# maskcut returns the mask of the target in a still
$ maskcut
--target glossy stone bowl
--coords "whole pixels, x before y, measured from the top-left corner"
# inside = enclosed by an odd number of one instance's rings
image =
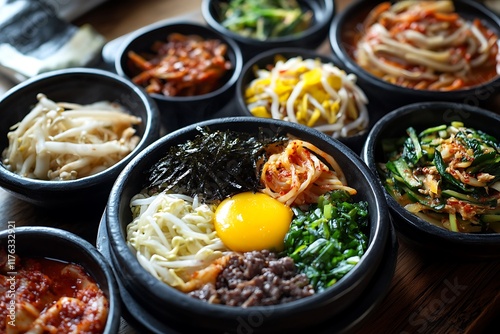
[[[258,325],[250,326],[254,333],[272,333],[276,331],[302,329],[325,322],[350,306],[358,305],[363,297],[362,292],[376,276],[377,269],[385,259],[383,250],[389,241],[391,223],[382,189],[371,172],[357,155],[343,144],[317,131],[298,124],[283,121],[252,117],[236,117],[212,120],[194,124],[171,133],[157,141],[139,154],[121,173],[112,189],[103,223],[109,240],[109,251],[112,264],[120,284],[126,292],[132,304],[140,305],[146,315],[142,315],[139,319],[152,318],[146,325],[154,322],[170,326],[174,330],[184,331],[188,327],[195,331],[220,332],[237,333],[241,328],[241,321],[257,321]],[[336,284],[324,292],[296,301],[276,306],[244,308],[210,304],[193,298],[163,283],[144,270],[136,258],[135,254],[126,243],[126,227],[133,220],[129,204],[132,197],[142,189],[147,179],[145,172],[166,153],[169,147],[193,138],[198,132],[196,126],[208,127],[212,130],[231,130],[258,134],[261,127],[263,135],[273,137],[280,134],[289,134],[310,142],[334,157],[344,171],[349,185],[359,190],[354,199],[368,201],[370,214],[369,227],[369,247],[359,264]],[[377,274],[391,278],[394,273],[390,270],[384,273]],[[156,332],[162,332],[156,328]]]
[[[427,128],[444,124],[448,124],[452,121],[462,121],[465,126],[480,130],[494,136],[498,139],[498,129],[500,129],[500,115],[480,108],[449,102],[426,102],[408,105],[390,112],[377,122],[369,133],[362,152],[362,158],[371,170],[376,171],[378,163],[385,163],[381,145],[381,141],[385,138],[396,138],[406,135],[406,129],[410,126],[414,127],[417,133]],[[389,206],[395,227],[401,237],[420,250],[434,257],[450,257],[455,260],[470,259],[487,259],[500,258],[500,233],[480,234],[452,232],[432,224],[407,211],[386,191],[384,191],[387,202]],[[383,186],[382,181],[379,176],[376,182]]]
[[[347,41],[346,34],[355,32],[371,10],[384,0],[354,0],[340,13],[333,18],[329,34],[330,45],[333,55],[346,70],[358,76],[360,85],[367,93],[372,100],[377,100],[386,112],[411,103],[426,101],[448,101],[484,107],[493,105],[499,101],[500,87],[500,75],[491,81],[468,88],[452,91],[435,91],[412,89],[389,83],[371,74],[359,66],[351,56],[351,51],[354,46]],[[470,0],[454,0],[455,11],[463,17],[471,20],[478,18],[500,37],[500,17],[478,1]]]
[[[135,155],[159,137],[160,125],[158,110],[155,102],[140,89],[128,81],[111,72],[95,69],[74,68],[49,72],[32,78],[16,86],[7,92],[0,100],[0,152],[8,146],[7,134],[11,126],[22,120],[31,110],[37,102],[36,95],[42,93],[52,100],[86,104],[105,100],[118,103],[135,116],[141,117],[142,123],[136,126],[136,134],[141,138],[136,148],[127,156],[119,162],[107,169],[97,174],[75,180],[61,181],[50,181],[27,178],[11,172],[0,162],[0,186],[17,197],[33,204],[49,208],[65,207],[85,203],[105,203],[107,196],[115,179],[121,170],[131,159]]]
[[[335,14],[335,3],[331,0],[299,0],[298,3],[305,8],[312,10],[314,16],[311,27],[300,33],[293,35],[273,38],[265,40],[260,40],[243,36],[231,31],[223,26],[221,23],[220,3],[228,2],[226,0],[203,0],[201,9],[203,17],[208,25],[222,34],[236,41],[240,47],[242,51],[244,59],[247,60],[260,53],[273,48],[288,47],[299,47],[312,50],[317,48],[327,39],[331,21]]]
[[[117,334],[119,329],[121,316],[121,301],[117,284],[112,270],[108,262],[104,257],[95,247],[85,240],[78,236],[72,233],[61,229],[49,227],[33,226],[14,227],[15,222],[9,222],[8,229],[0,232],[0,247],[11,255],[15,254],[21,257],[40,258],[47,258],[81,265],[103,291],[109,302],[109,307],[107,319],[103,334]]]
[[[187,125],[206,119],[224,107],[232,97],[237,78],[240,74],[243,63],[241,51],[237,43],[223,34],[197,22],[181,21],[170,21],[166,22],[159,22],[137,30],[129,35],[122,43],[115,59],[115,70],[120,75],[131,81],[133,76],[131,67],[128,58],[128,51],[139,53],[148,51],[155,41],[165,41],[170,33],[178,33],[186,35],[198,35],[205,39],[219,39],[227,45],[226,58],[232,63],[232,68],[226,73],[222,79],[223,84],[218,89],[205,94],[193,96],[166,96],[162,94],[149,94],[158,104],[163,125],[168,128],[172,128],[172,121],[175,129]]]

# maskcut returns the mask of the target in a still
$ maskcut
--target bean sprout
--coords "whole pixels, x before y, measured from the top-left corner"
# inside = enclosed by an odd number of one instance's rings
[[[71,180],[95,174],[115,164],[131,152],[136,146],[140,139],[136,135],[133,126],[141,123],[141,119],[123,112],[119,106],[104,101],[86,105],[80,105],[72,103],[56,103],[48,98],[43,94],[38,94],[37,98],[39,102],[23,120],[13,126],[8,134],[9,145],[3,152],[3,163],[11,171],[25,177],[47,180]]]
[[[255,70],[256,78],[246,87],[245,98],[247,106],[254,116],[281,119],[296,123],[304,124],[335,137],[345,137],[359,133],[366,129],[369,119],[366,105],[368,101],[365,95],[356,84],[356,76],[347,74],[330,63],[324,63],[317,59],[304,59],[300,57],[294,57],[287,60],[278,59],[270,70],[260,69]]]
[[[167,284],[180,289],[184,289],[192,273],[206,266],[216,259],[222,256],[228,250],[217,235],[213,222],[213,218],[215,214],[215,207],[204,204],[199,204],[197,199],[178,194],[167,194],[163,192],[150,197],[144,193],[140,193],[134,196],[131,201],[131,206],[135,219],[127,226],[127,241],[136,251],[137,257],[142,266],[154,276]]]

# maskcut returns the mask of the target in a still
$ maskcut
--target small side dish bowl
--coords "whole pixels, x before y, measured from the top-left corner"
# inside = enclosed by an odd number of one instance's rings
[[[116,182],[110,195],[104,221],[109,241],[109,251],[112,264],[119,283],[136,304],[140,305],[149,316],[162,322],[175,330],[186,330],[188,326],[193,330],[236,333],[249,326],[256,333],[272,333],[278,331],[296,330],[315,324],[328,327],[328,320],[355,303],[362,303],[363,292],[374,277],[378,268],[384,260],[383,249],[389,243],[391,224],[382,190],[371,172],[357,155],[343,144],[322,133],[302,125],[279,120],[251,117],[232,117],[206,121],[182,128],[160,139],[138,155],[122,172]],[[200,131],[207,128],[211,131],[234,131],[241,134],[246,133],[261,139],[285,135],[300,139],[310,143],[334,158],[345,174],[347,184],[357,190],[357,194],[353,196],[354,201],[367,201],[369,216],[367,235],[368,239],[367,249],[358,264],[332,286],[311,296],[276,305],[243,307],[208,303],[188,295],[170,286],[156,278],[141,265],[145,258],[139,262],[135,251],[127,240],[128,226],[134,219],[130,205],[132,197],[141,192],[148,181],[147,171],[166,154],[171,147],[193,141]],[[219,175],[207,159],[205,168]],[[224,176],[229,171],[223,170]],[[392,277],[392,273],[385,273]],[[262,239],[258,237],[251,240]]]
[[[312,14],[310,25],[303,31],[288,35],[264,38],[257,38],[244,36],[225,27],[222,23],[224,19],[221,6],[227,5],[231,1],[223,0],[203,0],[201,9],[203,17],[209,26],[216,30],[220,33],[236,41],[240,46],[245,60],[249,59],[255,55],[273,48],[286,47],[300,47],[308,49],[315,49],[321,45],[327,38],[331,21],[335,14],[335,6],[334,1],[328,0],[298,0],[297,2],[303,12],[308,11]],[[252,17],[263,19],[261,15],[248,15]],[[275,23],[273,27],[280,26]],[[284,21],[285,17],[281,20],[277,21]],[[300,17],[304,17],[302,13]]]
[[[371,104],[363,90],[357,86],[357,77],[337,67],[331,57],[314,51],[300,48],[277,48],[261,53],[246,62],[236,86],[236,99],[239,110],[245,116],[265,117],[286,120],[307,125],[337,139],[359,154],[368,132],[375,121],[383,115]],[[289,101],[293,101],[291,116],[288,111]]]
[[[465,127],[484,132],[498,139],[498,130],[500,126],[500,116],[490,111],[462,104],[447,102],[432,102],[416,103],[402,107],[390,112],[378,121],[371,130],[362,151],[362,158],[371,170],[380,172],[380,166],[388,161],[382,145],[384,141],[396,143],[397,138],[409,137],[406,131],[409,127],[413,127],[417,135],[426,129],[443,125],[449,125],[453,122],[461,122]],[[410,212],[404,207],[386,189],[385,194],[388,203],[395,227],[399,235],[417,248],[434,257],[448,257],[459,261],[463,259],[488,259],[499,258],[500,242],[500,233],[494,233],[494,230],[487,233],[465,232],[455,232],[431,222]],[[379,172],[377,182],[382,186],[386,187],[385,176]],[[454,194],[463,193],[463,190],[456,188]],[[494,196],[495,190],[491,189],[490,195]],[[445,189],[452,189],[448,182]],[[461,202],[465,204],[469,202]]]
[[[72,180],[53,181],[24,177],[7,169],[4,164],[0,162],[0,185],[15,196],[33,204],[49,208],[66,207],[84,203],[97,203],[104,204],[113,183],[120,171],[131,159],[135,155],[159,137],[160,131],[159,113],[155,102],[140,89],[125,79],[111,72],[95,69],[74,68],[49,72],[32,78],[14,87],[5,94],[0,101],[0,116],[3,120],[0,124],[0,150],[4,151],[9,145],[7,134],[13,126],[25,118],[37,103],[37,95],[41,93],[54,102],[66,102],[84,105],[102,101],[117,103],[130,114],[141,118],[141,124],[134,125],[135,135],[139,136],[139,141],[133,150],[121,160],[102,171],[92,175]]]
[[[498,70],[499,58],[498,53],[499,43],[491,33],[500,38],[500,17],[479,2],[471,0],[436,1],[428,7],[440,8],[437,16],[442,15],[440,20],[447,19],[457,23],[442,26],[450,31],[440,31],[446,38],[439,37],[437,32],[433,38],[429,24],[424,22],[429,16],[421,16],[411,25],[401,25],[393,29],[389,25],[397,20],[384,20],[383,16],[388,17],[399,11],[404,11],[398,3],[380,0],[373,1],[354,1],[332,20],[329,36],[330,46],[334,56],[345,69],[357,75],[360,84],[375,100],[379,100],[387,112],[407,104],[424,101],[447,101],[489,108],[498,97],[500,90],[500,74]],[[463,30],[472,30],[471,26],[475,27],[474,34],[468,34],[484,43],[484,47],[478,48],[475,38],[457,40],[457,36],[465,36]],[[379,36],[375,39],[364,41],[362,50],[358,41],[364,36]],[[488,54],[488,68],[474,67],[473,62],[481,65]],[[491,31],[484,34],[474,25],[478,22]],[[453,44],[449,44],[450,39],[455,39],[462,49],[454,49]],[[413,14],[408,11],[403,14],[410,20]],[[384,6],[394,5],[394,13]],[[365,24],[371,28],[370,33],[366,34]],[[415,7],[425,2],[413,2]],[[366,65],[361,65],[357,59],[361,59]],[[468,50],[466,55],[459,53]],[[469,72],[464,70],[473,67]],[[381,79],[383,74],[387,79]]]
[[[232,97],[237,79],[240,75],[243,63],[241,51],[237,43],[223,34],[197,22],[181,21],[168,21],[150,25],[131,33],[121,45],[115,60],[115,68],[118,74],[130,80],[136,77],[139,73],[146,74],[148,66],[159,69],[161,75],[167,76],[173,69],[175,74],[198,76],[196,80],[192,78],[188,79],[173,78],[171,83],[181,91],[183,85],[190,88],[195,88],[196,92],[184,93],[172,93],[150,92],[150,96],[157,102],[163,124],[169,128],[171,122],[175,122],[177,127],[188,125],[208,118],[225,106]],[[197,43],[198,52],[192,45],[170,47],[171,43],[167,44],[168,37],[178,35],[186,36],[191,42],[196,38],[206,42]],[[132,62],[130,56],[131,52],[140,57],[155,57],[163,59],[164,68],[157,67],[158,59],[141,69],[137,68],[137,62]],[[220,53],[225,62],[231,66],[222,71],[223,64],[213,62],[215,57],[204,58],[207,51]],[[173,50],[173,55],[166,56],[151,48],[158,42],[163,43],[163,48],[169,48]],[[213,46],[208,44],[209,40],[225,45],[218,50],[212,50]],[[169,81],[168,77],[157,81],[165,88]],[[197,61],[202,55],[205,60]],[[172,64],[173,59],[180,60]],[[206,80],[202,78],[204,72],[206,76]],[[186,54],[180,54],[184,49]],[[204,52],[200,50],[202,44]],[[217,79],[213,81],[214,74]],[[147,93],[149,88],[145,87]]]
[[[0,232],[0,249],[2,269],[2,274],[6,277],[16,277],[21,269],[21,264],[28,259],[37,261],[41,260],[58,261],[62,264],[72,264],[80,266],[83,270],[94,282],[102,292],[108,303],[107,316],[104,327],[100,333],[107,334],[117,334],[119,329],[121,316],[121,301],[117,284],[112,269],[102,254],[91,244],[77,235],[67,231],[51,227],[31,226],[16,227],[9,224],[8,229]],[[62,278],[70,282],[76,278],[72,274],[54,270],[42,265],[41,271],[51,279],[60,283]],[[60,293],[69,290],[71,287],[52,287],[53,291]],[[87,285],[82,285],[81,289],[95,289]],[[39,299],[48,299],[42,294],[37,295]],[[89,321],[89,315],[85,315],[85,322]],[[92,317],[90,322],[97,323],[96,319]],[[36,283],[42,283],[41,275]],[[92,298],[92,290],[86,294]],[[19,283],[16,278],[16,287],[20,287]],[[18,323],[16,329],[22,325]],[[19,315],[23,312],[18,309]],[[62,276],[68,274],[70,276]]]

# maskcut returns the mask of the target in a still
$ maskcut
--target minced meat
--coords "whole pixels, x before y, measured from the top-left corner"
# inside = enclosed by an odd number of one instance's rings
[[[230,255],[226,265],[217,277],[215,284],[209,282],[201,288],[188,293],[193,297],[212,303],[243,307],[273,305],[285,303],[312,295],[314,291],[306,276],[297,272],[294,262],[290,257],[278,257],[275,253],[264,250],[248,252],[242,254],[236,253]]]

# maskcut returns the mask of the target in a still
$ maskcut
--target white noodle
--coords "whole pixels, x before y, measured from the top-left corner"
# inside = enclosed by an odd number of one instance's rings
[[[476,74],[473,69],[485,64],[492,55],[492,47],[483,31],[474,24],[459,17],[452,23],[447,21],[434,23],[421,13],[439,13],[448,15],[455,13],[453,1],[406,1],[394,3],[386,11],[379,13],[375,11],[369,14],[364,23],[365,31],[358,43],[357,61],[364,68],[375,75],[389,82],[407,87],[422,89],[456,89],[453,85],[457,83],[456,87],[468,86],[467,81],[475,82],[482,73]],[[453,74],[456,80],[461,78],[462,82],[453,80],[451,84],[447,84],[440,78],[443,73]],[[396,29],[398,22],[413,22],[405,30]],[[419,27],[424,27],[421,32]],[[418,65],[418,70],[413,68]]]

